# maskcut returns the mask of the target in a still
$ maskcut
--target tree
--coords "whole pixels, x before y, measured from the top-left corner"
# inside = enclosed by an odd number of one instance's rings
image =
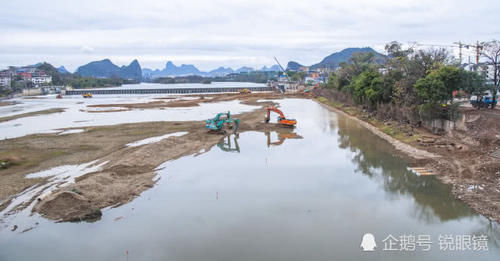
[[[485,83],[486,81],[485,76],[473,71],[469,71],[461,70],[462,71],[461,76],[462,79],[460,89],[468,93],[469,94],[482,94],[486,89],[487,91],[488,87]]]
[[[392,42],[386,45],[386,50],[390,58],[388,60],[386,64],[387,73],[384,76],[386,84],[392,84],[392,94],[390,98],[395,105],[401,108],[400,120],[416,123],[419,122],[418,104],[422,104],[422,100],[426,95],[423,93],[417,94],[418,90],[414,87],[419,80],[426,77],[430,72],[439,68],[449,62],[449,53],[444,49],[438,49],[416,50],[411,46],[405,49],[397,42]],[[425,87],[432,83],[432,79],[428,79],[421,83],[420,87]],[[387,87],[383,90],[389,90]]]
[[[493,84],[490,90],[492,94],[494,101],[496,98],[496,94],[500,86],[500,41],[496,40],[493,40],[489,42],[482,42],[483,49],[482,47],[481,55],[487,59],[487,65],[493,67]]]
[[[444,83],[440,78],[438,72],[433,72],[424,78],[419,79],[415,85],[415,89],[416,89],[419,96],[421,98],[427,103],[437,104],[438,103],[444,103],[449,100],[451,96],[448,92]]]
[[[454,66],[447,65],[449,66],[443,66],[436,70],[431,71],[425,78],[419,79],[415,85],[418,94],[425,102],[435,104],[441,103],[442,104],[447,104],[448,102],[453,100],[453,91],[465,88],[464,87],[463,78],[464,80],[465,71]]]
[[[402,57],[406,57],[412,53],[413,53],[413,48],[403,49],[402,44],[396,41],[393,41],[385,45],[385,49],[388,54],[389,57],[394,58]]]
[[[376,106],[379,102],[384,102],[384,89],[385,85],[381,74],[374,70],[368,70],[363,72],[358,76],[351,82],[352,87],[349,87],[353,89],[354,98],[357,103],[365,103],[372,108]]]
[[[305,78],[306,74],[307,73],[300,71],[295,73],[291,76],[291,80],[294,81],[303,81]]]

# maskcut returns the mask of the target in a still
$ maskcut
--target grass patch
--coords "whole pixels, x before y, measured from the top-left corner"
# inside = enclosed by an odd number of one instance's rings
[[[10,160],[6,159],[7,160],[0,160],[0,169],[5,169],[9,168],[12,164]]]
[[[372,125],[376,127],[384,133],[392,137],[405,143],[413,143],[417,141],[417,139],[422,135],[418,133],[418,132],[414,130],[410,136],[408,133],[409,132],[404,130],[404,127],[400,126],[397,125],[397,122],[389,122],[389,124],[386,124],[382,122],[375,119],[371,119],[370,122]]]
[[[360,108],[353,106],[346,105],[339,102],[328,100],[326,97],[320,96],[315,99],[322,103],[333,107],[343,111],[349,115],[353,116],[369,123],[384,133],[396,139],[405,143],[415,143],[421,135],[417,131],[413,131],[412,135],[410,135],[400,126],[398,126],[397,122],[389,122],[387,124],[376,119],[372,117],[367,117]]]
[[[19,168],[26,169],[34,167],[38,165],[42,162],[52,158],[59,157],[65,155],[67,152],[59,150],[51,150],[42,152],[38,151],[27,151],[22,149],[20,150],[13,150],[2,152],[0,152],[0,158],[3,158],[0,162],[4,161],[8,162],[7,168],[0,168],[0,170],[9,168],[14,167]]]

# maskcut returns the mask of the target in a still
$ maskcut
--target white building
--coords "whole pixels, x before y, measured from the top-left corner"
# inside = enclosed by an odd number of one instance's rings
[[[52,77],[47,75],[38,75],[36,76],[32,76],[31,81],[32,81],[34,85],[47,84],[52,82]]]
[[[474,64],[470,63],[472,64],[464,64],[461,66],[465,69],[463,70],[473,71],[477,71],[485,76],[486,76],[487,80],[489,81],[493,81],[495,72],[494,67],[493,65],[489,65],[484,63],[480,63],[479,65]]]
[[[11,85],[11,77],[0,77],[0,86],[5,87],[10,87]]]
[[[494,78],[495,73],[495,69],[493,65],[488,65],[483,67],[483,71],[486,75],[487,79],[492,81]]]

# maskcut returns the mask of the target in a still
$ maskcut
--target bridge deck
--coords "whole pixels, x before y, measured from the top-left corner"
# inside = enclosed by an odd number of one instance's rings
[[[270,92],[275,90],[271,87],[247,87],[243,88],[239,87],[215,88],[172,88],[166,87],[168,88],[156,89],[111,89],[107,90],[105,89],[69,90],[64,93],[67,95],[82,95],[87,93],[91,93],[93,95],[120,94],[191,94],[214,93],[232,93],[239,92],[243,89],[246,89],[252,92]]]

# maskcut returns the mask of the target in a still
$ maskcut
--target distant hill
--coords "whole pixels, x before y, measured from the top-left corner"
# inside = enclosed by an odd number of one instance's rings
[[[316,64],[311,65],[309,69],[328,68],[335,69],[343,62],[349,63],[351,58],[354,53],[373,53],[375,62],[381,64],[385,63],[388,58],[384,55],[379,53],[373,49],[369,47],[363,48],[346,48],[339,52],[336,52],[326,57],[320,62]],[[299,70],[299,68],[304,66],[294,61],[290,61],[287,66],[286,70],[290,70],[295,71]]]
[[[334,53],[326,57],[320,62],[311,66],[311,69],[324,68],[337,68],[341,62],[348,62],[354,53],[374,53],[374,59],[376,63],[384,63],[388,58],[384,55],[379,53],[373,49],[369,47],[363,48],[347,48],[339,52]]]
[[[235,71],[236,73],[247,72],[251,72],[255,70],[251,67],[248,67],[244,66],[240,68]]]
[[[221,66],[216,69],[207,72],[201,71],[193,65],[187,64],[183,64],[180,66],[176,66],[172,61],[168,61],[164,69],[154,69],[156,70],[146,68],[142,69],[142,73],[144,78],[154,79],[161,77],[173,77],[195,75],[199,76],[214,77],[220,77],[231,73],[252,72],[256,70],[251,67],[244,66],[236,70],[229,67],[225,67]],[[276,65],[272,65],[274,66],[268,67],[264,66],[260,71],[279,71],[279,67]]]
[[[202,75],[203,73],[197,69],[194,65],[183,64],[180,66],[176,66],[173,62],[169,61],[168,61],[165,66],[162,70],[156,69],[157,70],[145,69],[143,71],[143,76],[147,78],[154,78],[174,76],[179,76],[198,75]]]
[[[292,61],[291,61],[289,62],[288,63],[286,68],[287,72],[288,70],[295,71],[299,70],[300,67],[302,67],[304,66],[296,62]]]
[[[135,59],[127,66],[122,66],[120,69],[120,73],[119,71],[120,78],[127,79],[132,79],[136,80],[140,82],[142,78],[142,70],[140,65],[138,61]]]
[[[62,74],[66,74],[71,73],[63,66],[61,66],[57,68],[57,71]]]
[[[201,73],[194,65],[190,65],[182,64],[182,65],[178,67],[173,64],[173,62],[169,61],[168,61],[164,70],[167,76],[172,76],[191,75],[197,75]]]
[[[218,68],[210,71],[208,73],[209,76],[213,76],[216,77],[220,76],[224,76],[228,74],[233,73],[234,71],[233,69],[229,67],[225,68],[221,66],[221,67]]]
[[[275,72],[280,71],[280,69],[278,65],[272,65],[271,67],[263,66],[260,70],[260,71],[273,72],[273,71]]]
[[[142,77],[142,70],[137,60],[132,61],[131,65],[119,67],[111,62],[108,58],[100,61],[95,61],[79,67],[76,72],[80,75],[84,77],[107,78],[115,78],[132,79],[140,81]]]
[[[61,66],[57,68],[46,62],[42,62],[44,63],[38,63],[36,66],[38,69],[43,71],[52,77],[52,84],[57,85],[63,85],[68,84],[73,78],[75,76],[68,71],[62,66]],[[63,69],[65,70],[61,70],[61,67]],[[60,72],[63,71],[65,72]]]

